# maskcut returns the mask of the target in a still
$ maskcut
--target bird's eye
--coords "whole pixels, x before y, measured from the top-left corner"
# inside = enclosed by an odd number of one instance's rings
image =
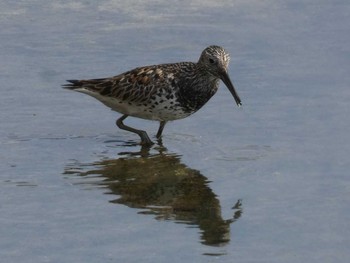
[[[210,64],[214,64],[215,63],[214,59],[210,58],[209,57],[209,62]]]

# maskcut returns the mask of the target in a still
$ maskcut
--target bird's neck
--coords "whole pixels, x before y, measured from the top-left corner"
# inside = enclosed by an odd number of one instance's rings
[[[179,94],[186,109],[190,112],[194,112],[198,110],[217,92],[219,85],[219,79],[205,72],[198,70],[200,71],[194,72],[194,76],[186,79],[180,86]]]

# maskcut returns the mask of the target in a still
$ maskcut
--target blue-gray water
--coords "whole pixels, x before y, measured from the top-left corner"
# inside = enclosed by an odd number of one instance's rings
[[[350,129],[350,47],[349,20],[350,6],[349,1],[198,1],[107,1],[39,1],[1,1],[0,6],[0,76],[1,82],[0,121],[0,257],[2,262],[275,262],[348,262],[350,255],[350,181],[349,177]],[[135,144],[140,138],[115,128],[115,120],[119,115],[92,98],[59,88],[67,79],[108,77],[141,65],[182,61],[196,61],[204,48],[212,44],[223,45],[232,56],[229,72],[244,105],[239,109],[224,84],[208,104],[192,117],[168,124],[164,130],[163,146],[155,145],[148,153]],[[146,129],[154,139],[158,123],[129,118],[127,124]]]

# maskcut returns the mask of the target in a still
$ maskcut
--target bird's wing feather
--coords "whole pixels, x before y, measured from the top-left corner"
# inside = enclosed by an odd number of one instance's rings
[[[69,89],[87,93],[93,95],[90,93],[96,93],[103,96],[116,98],[128,102],[134,102],[141,103],[146,101],[160,90],[169,88],[173,83],[168,83],[173,81],[174,77],[170,68],[176,66],[176,64],[165,64],[161,65],[156,65],[136,68],[119,75],[109,78],[82,80],[68,80],[69,84],[64,85],[63,87]],[[177,66],[181,67],[181,63]]]

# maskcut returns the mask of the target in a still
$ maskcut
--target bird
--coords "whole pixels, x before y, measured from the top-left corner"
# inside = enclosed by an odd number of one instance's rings
[[[162,64],[138,67],[121,74],[111,77],[94,79],[72,80],[67,80],[68,84],[61,85],[63,88],[83,93],[92,96],[113,110],[123,115],[116,121],[116,125],[121,129],[137,134],[141,140],[141,145],[151,146],[153,143],[145,131],[133,128],[124,124],[124,120],[129,116],[144,119],[158,121],[159,127],[156,136],[157,140],[161,138],[165,126],[167,122],[185,118],[196,112],[205,105],[208,101],[218,90],[221,79],[232,95],[236,103],[239,107],[242,105],[241,100],[234,87],[229,76],[228,71],[230,56],[222,46],[212,45],[203,50],[197,62],[183,62]]]

